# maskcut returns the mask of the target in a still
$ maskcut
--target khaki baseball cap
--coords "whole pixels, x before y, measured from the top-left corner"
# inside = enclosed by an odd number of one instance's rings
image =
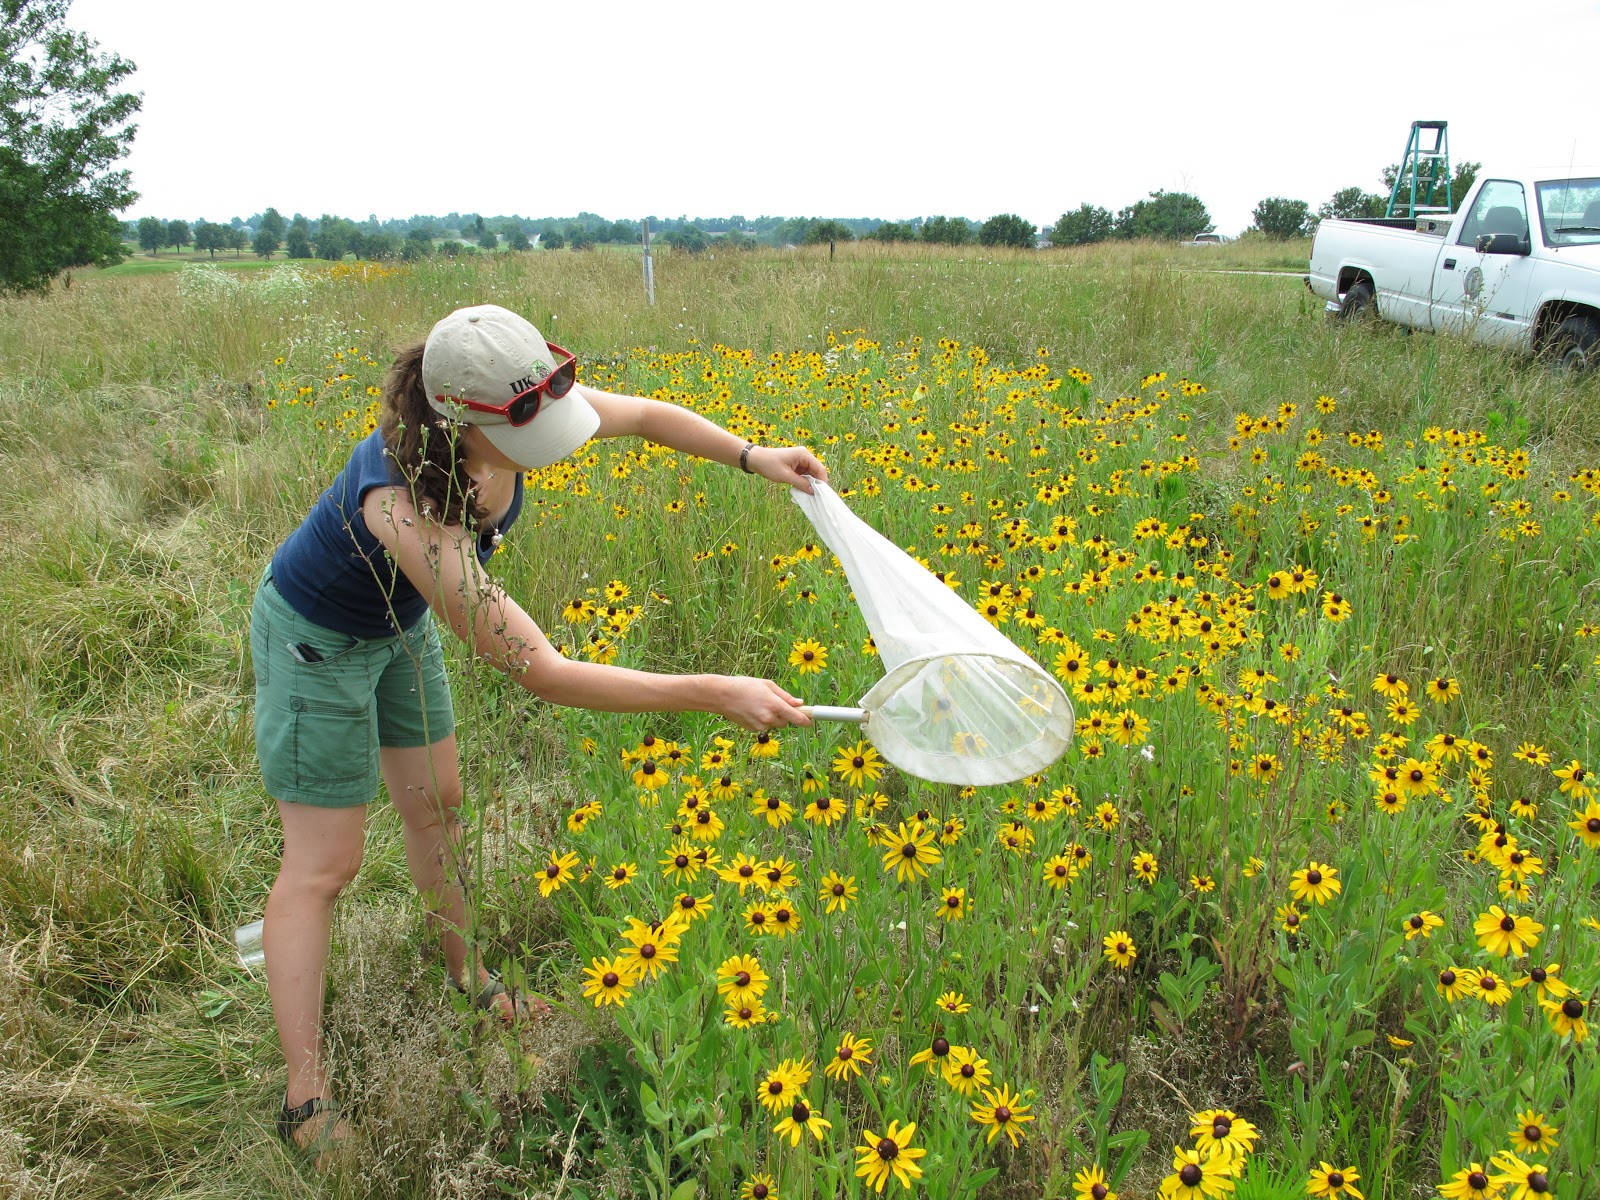
[[[561,398],[543,397],[535,418],[522,426],[513,426],[505,415],[476,411],[459,402],[462,398],[493,405],[506,403],[554,370],[557,364],[543,336],[529,321],[503,307],[485,304],[457,309],[434,325],[425,343],[422,376],[429,403],[436,411],[456,421],[476,425],[499,451],[526,469],[547,466],[573,453],[597,432],[601,418],[576,384]]]

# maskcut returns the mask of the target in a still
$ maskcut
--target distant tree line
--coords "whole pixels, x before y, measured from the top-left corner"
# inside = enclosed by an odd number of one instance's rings
[[[306,259],[414,260],[432,255],[456,256],[496,250],[586,250],[600,244],[639,243],[643,223],[583,212],[574,217],[531,218],[460,213],[380,221],[373,215],[360,222],[326,213],[314,220],[298,213],[288,219],[271,206],[263,212],[225,222],[147,217],[123,223],[122,235],[150,255],[190,247],[214,258],[218,251]],[[980,222],[946,214],[891,222],[875,218],[743,217],[648,218],[653,240],[683,253],[758,247],[828,245],[852,241],[1032,248],[1042,239],[1051,246],[1079,246],[1115,239],[1187,240],[1215,228],[1203,201],[1188,192],[1158,190],[1116,212],[1085,202],[1041,230],[1016,213],[1001,213]],[[1392,165],[1383,170],[1384,193],[1369,193],[1357,185],[1339,190],[1314,212],[1305,201],[1277,196],[1257,203],[1247,235],[1283,240],[1309,235],[1319,219],[1378,216],[1384,211],[1400,166]],[[1452,173],[1452,200],[1459,205],[1475,179],[1480,163],[1461,162]],[[1402,180],[1399,203],[1407,204],[1410,189]]]

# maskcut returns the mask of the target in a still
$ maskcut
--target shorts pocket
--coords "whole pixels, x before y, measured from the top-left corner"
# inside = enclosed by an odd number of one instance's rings
[[[356,783],[374,777],[375,715],[371,704],[356,705],[295,696],[290,699],[292,755],[297,787],[313,791],[333,785]]]

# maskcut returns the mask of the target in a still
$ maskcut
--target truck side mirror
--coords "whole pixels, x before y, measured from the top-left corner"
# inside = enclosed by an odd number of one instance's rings
[[[1481,234],[1476,241],[1476,248],[1479,253],[1505,255],[1530,255],[1532,242],[1512,233]]]

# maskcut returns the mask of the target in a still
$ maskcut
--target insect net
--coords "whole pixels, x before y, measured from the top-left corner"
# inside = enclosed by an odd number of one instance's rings
[[[963,785],[994,785],[1015,781],[1052,765],[1070,745],[1075,720],[1069,698],[1049,674],[923,566],[852,513],[833,489],[815,480],[811,496],[794,489],[791,496],[842,565],[884,664],[885,676],[860,700],[870,741],[888,761],[908,773],[932,781]]]

